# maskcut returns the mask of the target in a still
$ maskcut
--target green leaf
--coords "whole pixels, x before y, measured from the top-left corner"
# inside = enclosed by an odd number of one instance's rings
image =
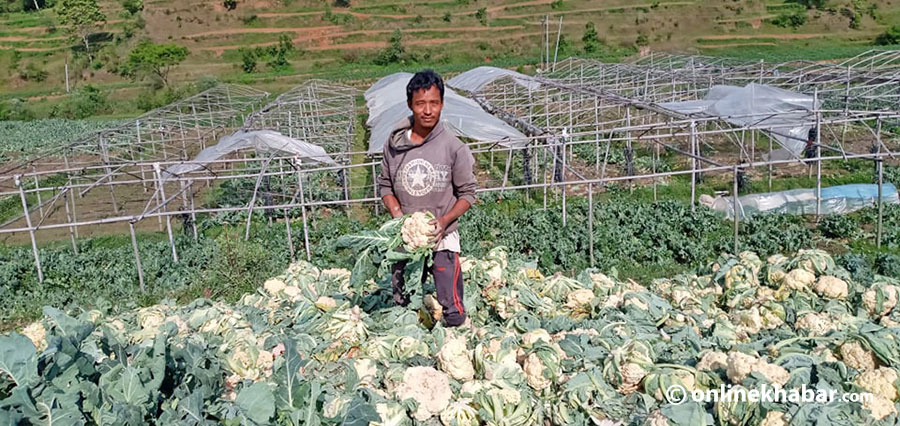
[[[680,426],[686,426],[703,425],[707,424],[707,413],[699,403],[693,402],[689,402],[677,405],[671,404],[663,405],[660,409],[661,413],[669,419],[670,423]]]
[[[24,336],[17,333],[12,333],[7,336],[0,336],[0,373],[9,376],[16,385],[22,385],[26,386],[36,380],[38,376],[37,367],[37,356],[36,349],[31,340]]]
[[[273,393],[269,386],[263,382],[257,382],[250,386],[241,390],[237,397],[235,402],[244,417],[256,424],[267,424],[273,416],[275,412],[275,402]]]

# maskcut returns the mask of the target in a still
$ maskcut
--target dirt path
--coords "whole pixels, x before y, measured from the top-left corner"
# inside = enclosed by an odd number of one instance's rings
[[[0,42],[33,42],[50,41],[63,40],[67,38],[63,36],[41,38],[30,38],[23,36],[5,36],[0,38]]]
[[[576,10],[562,11],[545,12],[511,15],[503,15],[497,16],[498,18],[515,19],[535,17],[539,17],[549,14],[555,16],[595,12],[599,12],[611,10],[626,9],[648,8],[649,6],[645,4],[635,5],[612,6],[593,8],[588,8]],[[696,3],[692,1],[675,1],[677,2],[659,3],[659,6],[682,6],[695,5]]]
[[[698,38],[697,40],[736,40],[759,39],[795,40],[800,39],[805,39],[825,37],[827,36],[834,35],[833,33],[811,33],[809,34],[753,34],[735,35],[731,34],[723,35],[711,35]]]
[[[747,43],[743,43],[723,44],[711,44],[699,46],[700,49],[715,48],[725,48],[747,46],[776,46],[778,43],[770,42],[751,42]]]
[[[231,35],[248,34],[294,32],[300,34],[300,33],[318,31],[342,30],[344,27],[332,25],[334,26],[307,27],[295,28],[277,28],[273,27],[261,28],[243,28],[216,30],[193,34],[187,35],[182,37],[189,39],[211,36],[222,35]]]

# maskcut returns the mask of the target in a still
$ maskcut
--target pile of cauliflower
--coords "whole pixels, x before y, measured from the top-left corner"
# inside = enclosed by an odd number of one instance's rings
[[[232,403],[251,385],[262,382],[275,389],[285,375],[285,359],[295,351],[304,362],[300,372],[306,381],[316,381],[326,403],[314,410],[319,421],[341,421],[363,405],[370,407],[370,426],[423,424],[452,426],[497,425],[641,424],[654,425],[690,424],[691,418],[668,403],[666,390],[676,384],[686,391],[716,389],[721,385],[750,388],[763,383],[786,390],[806,386],[872,393],[873,399],[841,406],[841,414],[849,423],[894,424],[899,418],[900,312],[896,309],[900,284],[893,278],[876,276],[873,282],[857,283],[823,251],[813,250],[762,259],[750,252],[723,256],[699,271],[643,284],[591,269],[571,276],[542,274],[531,264],[514,259],[501,247],[478,259],[461,259],[466,286],[466,306],[473,325],[449,330],[433,313],[434,295],[424,295],[405,308],[383,304],[365,309],[350,302],[359,299],[349,284],[351,272],[343,269],[322,269],[301,261],[233,305],[201,299],[183,307],[163,303],[113,317],[92,316],[127,342],[144,346],[164,333],[173,344],[202,341],[210,347],[222,370],[221,402]],[[809,423],[833,411],[810,411],[795,403],[761,404],[716,402],[695,407],[723,425],[787,425],[801,416]],[[403,224],[403,241],[411,248],[423,247],[429,215],[415,213]],[[45,319],[21,330],[39,349],[46,348]]]

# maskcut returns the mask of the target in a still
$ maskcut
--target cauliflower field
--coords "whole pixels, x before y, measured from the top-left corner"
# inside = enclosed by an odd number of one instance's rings
[[[3,424],[127,424],[456,425],[536,425],[623,424],[678,425],[896,424],[897,419],[900,312],[897,308],[899,284],[892,278],[876,276],[873,282],[854,282],[825,252],[813,250],[762,259],[749,252],[723,257],[694,273],[656,280],[647,286],[617,279],[615,271],[584,270],[574,278],[542,275],[532,264],[512,262],[503,248],[497,248],[481,259],[465,259],[466,303],[473,326],[449,329],[432,320],[419,293],[408,308],[361,302],[389,290],[388,283],[368,280],[361,286],[351,285],[350,270],[320,269],[300,261],[233,305],[201,299],[184,306],[164,303],[109,317],[92,310],[71,316],[47,307],[43,320],[0,338],[0,418]],[[687,390],[737,385],[749,388],[763,382],[792,389],[804,384],[815,389],[871,392],[876,397],[868,403],[795,404],[791,403],[667,403],[664,390],[675,383]]]

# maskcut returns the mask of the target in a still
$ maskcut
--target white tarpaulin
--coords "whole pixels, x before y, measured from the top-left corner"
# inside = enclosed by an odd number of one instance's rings
[[[703,100],[661,103],[661,107],[684,114],[711,117],[721,117],[726,122],[740,126],[752,125],[764,127],[771,126],[769,130],[763,130],[787,149],[774,150],[770,160],[784,160],[799,157],[804,149],[810,126],[803,124],[809,121],[810,115],[819,105],[813,106],[814,97],[765,85],[752,83],[743,87],[720,85],[713,86]]]
[[[371,129],[369,144],[369,153],[381,152],[393,126],[411,114],[406,102],[406,86],[413,74],[409,73],[395,73],[383,78],[371,86],[365,93],[369,116],[366,123]],[[500,141],[506,139],[513,140],[510,144],[525,143],[528,137],[500,119],[487,113],[475,102],[456,93],[451,89],[445,87],[444,105],[440,120],[450,127],[458,136],[481,141]],[[507,146],[501,141],[501,145]]]
[[[470,92],[476,92],[486,85],[497,79],[508,76],[512,77],[515,82],[529,91],[535,90],[540,87],[540,83],[532,79],[528,76],[517,72],[501,68],[489,66],[481,66],[465,72],[458,75],[448,81],[447,85],[456,89],[463,90]]]
[[[203,168],[207,163],[217,160],[237,151],[247,148],[254,148],[258,153],[279,156],[297,156],[302,163],[321,163],[331,165],[338,165],[326,152],[322,147],[286,136],[276,131],[266,130],[242,131],[224,137],[215,145],[203,150],[191,161],[171,166],[164,173],[164,178],[181,175]]]
[[[816,214],[817,204],[815,189],[798,189],[778,192],[745,195],[738,197],[738,218],[750,217],[763,213],[775,213],[800,215],[807,214]],[[873,206],[877,201],[877,184],[849,184],[822,188],[821,197],[821,214],[846,214],[867,207]],[[733,197],[713,197],[704,194],[699,198],[701,203],[713,209],[724,213],[728,218],[732,218],[734,213]],[[899,202],[897,188],[888,182],[882,185],[882,202],[895,205]]]

